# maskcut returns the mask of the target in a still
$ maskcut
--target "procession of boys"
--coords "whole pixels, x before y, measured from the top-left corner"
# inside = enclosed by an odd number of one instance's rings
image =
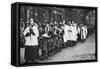
[[[20,43],[20,45],[25,48],[24,57],[26,63],[38,63],[40,61],[46,60],[51,57],[57,53],[62,51],[64,49],[68,47],[72,47],[76,45],[78,41],[79,42],[80,41],[84,43],[90,32],[89,33],[90,29],[87,25],[86,25],[83,23],[79,23],[76,21],[69,19],[71,20],[61,19],[63,20],[59,22],[57,21],[51,21],[53,20],[44,23],[40,25],[39,24],[36,20],[28,15],[27,14],[28,19],[29,20],[25,23],[21,17],[20,22],[20,40],[21,38]],[[91,28],[92,29],[94,26]]]

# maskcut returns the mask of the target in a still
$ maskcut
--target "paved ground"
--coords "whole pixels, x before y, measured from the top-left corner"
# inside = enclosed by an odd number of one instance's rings
[[[89,36],[84,43],[80,42],[76,43],[78,44],[73,47],[69,47],[65,49],[64,49],[60,52],[49,58],[49,60],[41,61],[44,62],[51,62],[64,61],[69,61],[80,60],[84,60],[89,59],[87,60],[95,59],[95,54],[94,56],[95,52],[95,35],[93,34]]]
[[[51,57],[50,56],[48,60],[40,61],[43,62],[51,62],[64,61],[71,61],[80,60],[84,60],[89,59],[87,60],[95,59],[95,54],[94,56],[95,52],[95,35],[93,34],[89,36],[88,36],[85,42],[84,43],[80,42],[79,42],[73,47],[69,47],[64,49],[60,52]],[[21,53],[21,62],[24,62],[23,55],[24,57],[24,52],[23,54],[24,50],[25,49],[20,49]]]

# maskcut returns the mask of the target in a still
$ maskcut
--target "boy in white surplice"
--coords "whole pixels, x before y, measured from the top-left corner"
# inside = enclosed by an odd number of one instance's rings
[[[26,28],[24,32],[25,40],[26,40],[25,45],[26,49],[25,47],[25,58],[26,62],[34,62],[36,58],[37,60],[38,56],[38,38],[39,34],[38,27],[36,23],[35,24],[32,18],[30,20],[30,25],[27,27]]]

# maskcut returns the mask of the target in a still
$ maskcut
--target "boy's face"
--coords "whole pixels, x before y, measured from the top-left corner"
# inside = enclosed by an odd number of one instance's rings
[[[63,24],[65,24],[65,20],[63,20]]]
[[[74,21],[72,21],[72,24],[74,24]]]
[[[30,24],[33,25],[34,23],[33,19],[30,19]]]
[[[70,20],[69,22],[68,22],[70,26],[71,24]]]

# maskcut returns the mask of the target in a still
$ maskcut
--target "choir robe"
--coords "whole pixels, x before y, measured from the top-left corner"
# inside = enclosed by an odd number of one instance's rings
[[[72,26],[69,26],[68,33],[68,38],[66,38],[70,41],[71,41],[73,37],[72,36]]]
[[[70,40],[74,41],[77,41],[78,35],[77,37],[78,31],[76,25],[72,26],[72,30],[71,28],[72,32],[72,37],[71,35],[72,39]]]
[[[63,40],[65,42],[67,42],[68,38],[69,38],[68,35],[69,26],[67,25],[65,25],[63,29],[64,29]]]
[[[35,46],[38,45],[38,40],[39,32],[36,26],[33,26],[32,29],[35,34],[36,35],[30,34],[30,36],[24,38],[26,39],[25,45],[31,46]],[[29,32],[30,33],[29,29],[30,29],[28,26],[24,32],[24,36],[25,35]]]

